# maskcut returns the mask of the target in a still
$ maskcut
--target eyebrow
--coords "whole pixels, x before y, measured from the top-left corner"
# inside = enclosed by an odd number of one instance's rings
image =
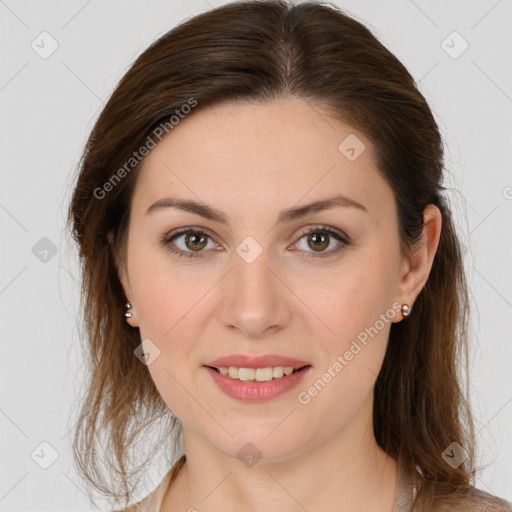
[[[227,216],[222,212],[207,204],[187,199],[181,199],[173,197],[165,197],[154,202],[146,211],[146,215],[162,209],[171,208],[176,208],[231,227]],[[352,207],[368,213],[367,208],[356,201],[343,195],[339,195],[332,197],[315,201],[304,205],[283,210],[279,214],[277,224],[288,222],[301,218],[311,213],[333,208],[336,207]]]

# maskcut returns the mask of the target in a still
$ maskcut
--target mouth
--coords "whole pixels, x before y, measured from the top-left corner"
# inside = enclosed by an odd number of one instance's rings
[[[278,366],[257,368],[235,367],[232,366],[228,367],[223,366],[219,367],[207,366],[206,367],[211,369],[222,375],[232,379],[247,382],[267,382],[280,379],[299,372],[307,368],[311,367],[311,365],[305,365],[300,367],[296,367],[286,366],[288,367]]]
[[[263,402],[276,398],[281,395],[285,395],[299,384],[305,377],[313,366],[307,365],[299,367],[284,367],[280,366],[252,368],[242,367],[217,367],[208,365],[203,367],[208,373],[219,390],[226,395],[239,401],[248,403]]]

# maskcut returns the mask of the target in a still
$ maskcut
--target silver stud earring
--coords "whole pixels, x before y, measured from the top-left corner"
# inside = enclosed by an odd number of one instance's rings
[[[410,308],[408,304],[402,304],[401,310],[403,317],[407,317],[410,313]]]
[[[126,302],[125,306],[128,310],[129,311],[125,312],[125,316],[126,318],[130,318],[134,315],[129,310],[133,308],[133,306],[128,302]]]

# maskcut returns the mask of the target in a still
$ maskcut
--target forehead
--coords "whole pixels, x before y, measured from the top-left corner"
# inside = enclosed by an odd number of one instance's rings
[[[261,104],[242,102],[227,102],[195,111],[183,119],[146,156],[139,174],[133,201],[133,207],[147,208],[151,202],[165,196],[166,192],[189,198],[201,199],[210,204],[228,204],[243,197],[245,206],[257,208],[272,206],[267,201],[276,201],[276,208],[299,202],[303,197],[305,202],[340,192],[365,205],[369,209],[377,200],[392,199],[391,191],[377,170],[373,155],[373,148],[368,139],[357,130],[331,117],[309,101],[293,98]]]

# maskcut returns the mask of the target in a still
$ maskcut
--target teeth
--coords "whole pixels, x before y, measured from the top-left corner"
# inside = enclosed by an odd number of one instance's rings
[[[238,371],[238,379],[244,381],[255,380],[255,369],[249,368],[239,368]]]
[[[273,377],[275,378],[279,378],[283,376],[284,374],[284,368],[282,367],[273,367],[272,372],[273,370]]]
[[[226,375],[234,379],[237,379],[243,381],[253,381],[255,380],[260,382],[269,381],[276,378],[280,378],[291,374],[298,369],[291,367],[286,367],[279,366],[275,367],[257,368],[258,369],[250,368],[226,367],[221,367],[216,369],[223,375]]]

